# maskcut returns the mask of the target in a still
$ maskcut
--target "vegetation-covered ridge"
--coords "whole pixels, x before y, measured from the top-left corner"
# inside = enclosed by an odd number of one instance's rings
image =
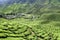
[[[30,3],[30,0],[26,0],[26,2],[22,2],[21,4],[20,0],[13,0],[13,3],[4,5],[2,6],[0,6],[0,40],[60,40],[60,1],[58,0],[36,0],[32,2],[34,3]]]

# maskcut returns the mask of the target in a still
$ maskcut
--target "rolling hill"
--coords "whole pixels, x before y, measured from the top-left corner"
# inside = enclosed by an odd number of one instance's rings
[[[5,1],[8,2],[0,6],[0,40],[60,40],[60,0],[9,0],[7,1],[9,2]]]

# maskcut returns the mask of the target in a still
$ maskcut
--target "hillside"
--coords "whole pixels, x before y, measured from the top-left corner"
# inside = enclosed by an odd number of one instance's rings
[[[60,0],[11,0],[13,1],[9,0],[8,3],[6,0],[5,4],[1,5],[0,3],[1,6],[0,7],[0,40],[60,40]]]

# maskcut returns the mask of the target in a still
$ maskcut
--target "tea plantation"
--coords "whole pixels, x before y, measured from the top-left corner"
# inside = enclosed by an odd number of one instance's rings
[[[14,0],[16,1],[11,0],[16,3],[13,3],[10,1],[11,2],[7,4],[7,3],[3,5],[0,6],[0,40],[60,40],[60,1],[58,0],[37,0],[39,1],[35,0],[36,1],[32,0],[35,2],[31,3],[30,4],[30,0],[27,0],[25,3],[24,0],[23,1],[23,3],[18,2],[21,0],[16,0],[18,1]]]
[[[4,19],[5,18],[0,18],[0,40],[60,40],[60,21],[55,21],[51,20],[53,21],[49,20],[48,21],[46,20],[38,19],[30,20],[32,19],[19,18],[14,19],[10,20]],[[46,19],[45,16],[44,18]],[[58,17],[58,19],[59,19],[59,18]]]

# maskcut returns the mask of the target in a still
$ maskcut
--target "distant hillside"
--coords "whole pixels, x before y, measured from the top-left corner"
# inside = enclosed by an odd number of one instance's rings
[[[43,13],[56,12],[56,13],[60,13],[60,1],[59,0],[13,0],[12,1],[10,0],[6,3],[6,5],[3,5],[3,7],[0,7],[0,13],[7,14],[8,13],[10,14],[10,13],[33,13],[33,14],[36,14],[37,13],[37,14],[43,14]],[[11,4],[11,5],[8,5],[8,4]],[[32,2],[32,4],[30,4]],[[7,5],[8,5],[8,6]]]

